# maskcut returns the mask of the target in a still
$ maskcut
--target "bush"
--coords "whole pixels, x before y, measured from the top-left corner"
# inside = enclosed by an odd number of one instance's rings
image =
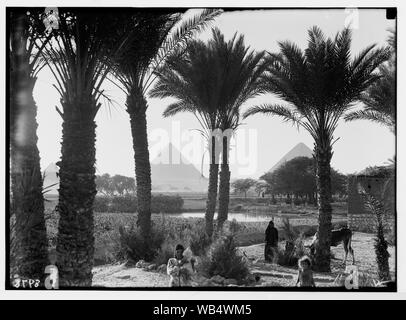
[[[137,211],[137,199],[135,196],[131,195],[126,195],[122,196],[115,196],[111,198],[111,201],[109,210],[110,212],[127,213],[136,213]]]
[[[96,196],[94,202],[93,206],[93,210],[96,212],[109,212],[109,207],[110,201],[109,197],[103,196]]]
[[[141,236],[139,228],[134,226],[134,224],[127,229],[121,225],[119,228],[119,247],[116,253],[116,258],[120,261],[124,260],[137,261],[141,259],[147,261],[151,261],[157,256],[158,252],[162,245],[165,239],[162,231],[153,229],[152,227],[151,232],[150,240],[147,244]]]
[[[193,254],[197,256],[201,256],[205,255],[208,249],[212,242],[212,239],[208,236],[206,232],[203,224],[201,224],[192,229],[190,235],[190,250],[191,248]]]
[[[178,213],[182,212],[184,201],[179,195],[172,196],[166,195],[153,195],[151,201],[151,212],[154,213]]]
[[[211,277],[217,275],[227,278],[231,278],[235,279],[240,280],[244,279],[249,274],[249,270],[247,265],[245,261],[242,256],[238,255],[237,248],[235,243],[233,234],[227,234],[227,235],[219,237],[214,243],[211,248],[209,255],[209,259],[205,262],[203,262],[207,274]]]
[[[156,255],[154,259],[154,263],[158,265],[167,264],[168,260],[174,256],[175,249],[176,245],[175,246],[173,242],[166,240],[161,244],[161,246],[158,250]]]
[[[302,200],[298,198],[296,200],[295,198],[293,202],[294,204],[294,205],[298,206],[302,204]]]
[[[285,249],[281,250],[278,250],[277,254],[274,262],[282,266],[296,266],[298,262],[299,259],[306,254],[302,237],[297,238],[294,242],[286,242],[286,244]]]
[[[298,261],[305,253],[304,243],[303,243],[305,235],[303,230],[299,231],[298,229],[291,225],[288,218],[283,219],[282,230],[285,236],[286,242],[284,250],[279,250],[276,255],[275,262],[280,265],[285,266],[292,266],[296,265]]]

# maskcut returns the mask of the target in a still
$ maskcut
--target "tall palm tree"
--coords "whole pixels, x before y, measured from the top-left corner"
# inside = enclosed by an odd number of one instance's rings
[[[331,221],[332,208],[330,203],[331,195],[331,160],[333,153],[332,148],[335,141],[334,133],[339,121],[351,107],[353,103],[361,99],[362,93],[380,77],[376,70],[382,63],[388,59],[389,53],[387,49],[376,49],[374,44],[361,51],[359,55],[352,59],[350,54],[351,38],[351,32],[348,28],[341,31],[333,39],[325,37],[319,27],[313,27],[309,32],[308,46],[304,52],[296,45],[288,41],[279,42],[280,54],[269,54],[268,58],[269,64],[265,77],[269,91],[285,101],[288,105],[274,104],[269,104],[253,107],[244,114],[244,118],[258,113],[281,116],[285,121],[290,121],[308,131],[314,139],[314,156],[316,163],[318,203],[319,210],[318,227],[319,240],[315,258],[317,268],[322,271],[330,271],[330,251]]]
[[[127,111],[130,117],[131,129],[133,143],[136,177],[138,209],[138,222],[144,242],[148,248],[151,225],[151,171],[150,167],[147,134],[146,112],[148,107],[146,97],[147,92],[156,77],[155,71],[164,64],[169,54],[183,46],[194,33],[200,30],[222,12],[220,10],[208,9],[183,22],[180,21],[183,15],[172,10],[164,10],[151,13],[145,12],[139,14],[140,22],[136,27],[139,31],[136,38],[126,49],[123,54],[112,60],[114,77],[120,84],[127,97],[126,103]],[[179,27],[174,26],[179,23]]]
[[[264,54],[251,52],[244,45],[243,37],[235,35],[229,42],[225,41],[223,36],[218,29],[213,29],[213,39],[206,44],[201,41],[194,41],[189,44],[185,51],[171,57],[165,67],[160,70],[157,85],[151,90],[150,95],[154,97],[175,97],[178,101],[168,106],[163,116],[171,116],[180,112],[193,112],[199,121],[209,142],[210,158],[209,188],[206,210],[206,231],[208,235],[212,235],[213,229],[213,219],[216,203],[218,176],[218,160],[219,150],[218,146],[222,144],[222,170],[220,182],[220,191],[218,223],[220,227],[227,218],[230,174],[228,165],[229,135],[225,130],[233,131],[239,126],[239,107],[249,99],[261,93],[263,89],[260,85],[259,76],[263,67],[260,62]]]
[[[212,92],[216,89],[216,84],[205,79],[215,79],[215,73],[220,65],[215,65],[207,69],[210,60],[210,56],[204,43],[200,41],[193,41],[188,44],[187,49],[179,54],[174,54],[169,57],[164,67],[159,70],[158,79],[156,84],[149,93],[151,97],[163,98],[168,97],[176,97],[178,101],[168,106],[163,115],[166,117],[172,116],[180,112],[192,112],[201,125],[201,133],[207,139],[210,156],[209,182],[205,218],[206,226],[205,228],[207,235],[212,236],[213,230],[213,221],[216,205],[217,198],[219,163],[219,142],[218,135],[212,134],[220,126],[217,105],[219,100],[218,91],[217,96],[213,93],[210,95],[207,93]]]
[[[244,38],[241,34],[237,39],[237,32],[230,41],[226,42],[224,37],[218,29],[213,29],[213,47],[215,52],[223,66],[219,71],[221,75],[221,83],[222,97],[221,102],[218,106],[219,110],[220,128],[222,132],[222,160],[220,176],[219,193],[219,204],[217,229],[220,231],[228,216],[230,185],[230,171],[228,162],[231,136],[240,125],[240,109],[248,100],[266,92],[262,78],[266,65],[263,61],[265,52],[256,53],[244,44]]]
[[[34,8],[14,8],[9,11],[10,15],[10,103],[9,107],[10,113],[10,145],[11,167],[11,217],[13,224],[12,232],[14,241],[11,245],[13,257],[11,262],[20,277],[28,279],[43,279],[45,267],[48,263],[47,239],[44,215],[43,183],[41,173],[39,151],[37,147],[37,123],[36,119],[37,109],[33,96],[33,90],[37,79],[37,75],[44,65],[39,58],[42,47],[36,48],[35,43],[41,39],[43,43],[47,43],[49,38],[44,32],[44,27],[41,17],[41,10]]]
[[[361,101],[364,105],[363,109],[349,113],[345,118],[346,121],[362,120],[367,120],[379,123],[390,129],[393,134],[396,129],[396,63],[395,59],[396,51],[396,41],[395,34],[392,30],[388,40],[388,42],[392,55],[388,62],[379,67],[379,71],[381,78],[368,88],[366,92],[362,94]]]
[[[129,13],[118,10],[112,13],[111,8],[107,9],[83,8],[79,9],[69,8],[59,8],[59,28],[53,31],[55,36],[45,48],[44,53],[44,59],[52,72],[57,83],[55,87],[60,94],[62,110],[56,107],[63,121],[62,128],[61,159],[57,164],[60,168],[59,174],[60,180],[58,209],[59,217],[57,244],[57,264],[61,286],[90,286],[92,281],[92,272],[94,247],[93,204],[96,193],[95,176],[95,133],[96,125],[94,119],[101,105],[99,101],[104,92],[99,89],[110,70],[102,61],[107,56],[115,56],[131,37],[131,32],[126,32],[135,25]]]

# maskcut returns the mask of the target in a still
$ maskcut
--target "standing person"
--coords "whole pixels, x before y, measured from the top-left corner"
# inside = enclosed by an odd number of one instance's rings
[[[303,257],[299,259],[298,263],[299,271],[296,286],[303,287],[315,287],[315,284],[313,276],[313,272],[311,269],[311,259],[307,256],[303,256]]]
[[[274,222],[270,221],[268,226],[265,232],[265,250],[264,254],[265,258],[265,261],[272,261],[278,246],[278,231],[274,226]]]
[[[178,244],[175,249],[175,254],[174,258],[169,258],[167,266],[167,273],[170,277],[169,287],[191,286],[192,275],[195,271],[195,266],[194,268],[195,261],[194,257],[186,256],[184,254],[185,248],[180,244]]]

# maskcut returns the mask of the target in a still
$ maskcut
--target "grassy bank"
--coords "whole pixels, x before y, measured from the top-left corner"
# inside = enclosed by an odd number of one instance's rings
[[[113,263],[116,262],[116,253],[120,244],[119,227],[129,228],[136,225],[137,215],[129,213],[95,213],[94,219],[95,249],[95,264]],[[185,218],[173,217],[166,215],[153,214],[152,217],[153,224],[167,236],[173,239],[182,239],[187,243],[192,233],[202,229],[204,222],[204,218]],[[236,239],[238,246],[246,246],[263,242],[265,230],[268,224],[267,222],[231,222],[236,225],[238,230],[236,235]],[[290,220],[291,224],[301,232],[307,235],[315,234],[317,222],[316,218],[310,217],[303,218],[299,216]],[[55,259],[54,253],[54,249],[56,245],[58,218],[55,213],[48,212],[47,217],[47,229],[51,251],[51,259]],[[279,228],[282,224],[282,217],[275,217],[275,226]],[[335,226],[343,224],[342,219],[335,219]],[[280,232],[280,238],[285,239],[282,229]],[[230,224],[229,220],[225,225],[227,229]]]

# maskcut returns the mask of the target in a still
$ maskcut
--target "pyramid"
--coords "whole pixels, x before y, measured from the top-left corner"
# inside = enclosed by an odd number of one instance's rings
[[[152,189],[158,191],[164,191],[168,192],[172,191],[183,192],[189,192],[193,191],[198,192],[207,191],[208,179],[202,176],[201,172],[192,164],[187,161],[176,147],[169,143],[168,146],[161,151],[156,158],[151,161],[151,171]]]
[[[311,149],[303,143],[299,143],[293,148],[283,157],[268,171],[272,172],[277,169],[285,163],[297,157],[304,157],[311,158],[313,157],[313,153]]]

